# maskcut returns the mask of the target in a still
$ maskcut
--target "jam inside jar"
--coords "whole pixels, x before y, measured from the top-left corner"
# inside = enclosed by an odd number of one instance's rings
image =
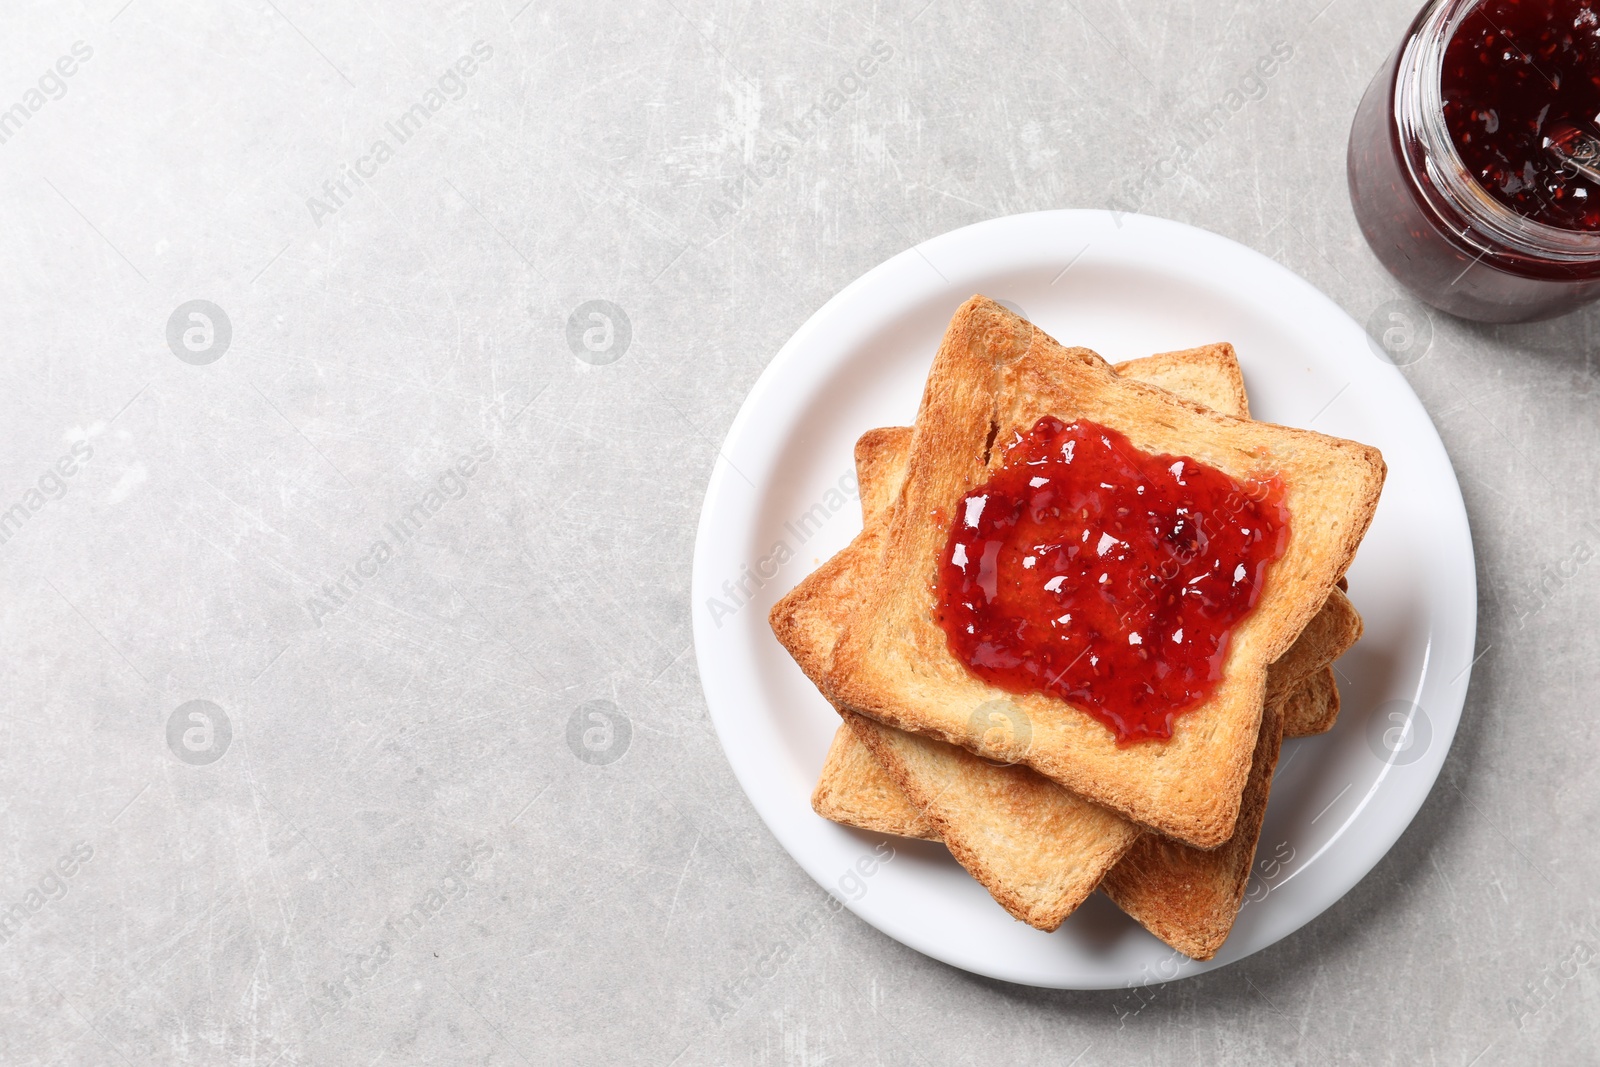
[[[1388,270],[1425,302],[1455,315],[1487,322],[1523,321],[1560,315],[1600,295],[1600,0],[1435,0],[1419,14],[1402,44],[1366,90],[1350,134],[1348,175],[1356,216],[1371,247]]]
[[[1467,14],[1446,47],[1440,82],[1445,124],[1467,170],[1491,196],[1520,215],[1553,227],[1600,232],[1600,176],[1572,157],[1597,136],[1591,128],[1600,110],[1600,15],[1593,0],[1486,0]]]

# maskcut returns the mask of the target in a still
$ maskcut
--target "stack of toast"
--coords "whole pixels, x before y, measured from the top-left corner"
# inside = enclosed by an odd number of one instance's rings
[[[842,717],[811,802],[820,816],[865,830],[937,840],[1016,918],[1044,931],[1055,930],[1096,887],[1161,940],[1194,959],[1210,959],[1225,940],[1243,901],[1282,738],[1321,734],[1333,725],[1340,703],[1331,664],[1361,636],[1362,620],[1346,595],[1344,575],[1375,511],[1385,472],[1381,455],[1368,445],[1250,420],[1241,370],[1230,344],[1217,344],[1110,365],[1088,349],[1063,347],[1030,323],[980,295],[957,310],[933,363],[914,426],[868,430],[855,446],[864,528],[858,537],[776,604],[769,617],[777,638]],[[1005,461],[1003,446],[1044,416],[1111,427],[1146,453],[1190,457],[1241,482],[1269,470],[1280,485],[1291,531],[1282,555],[1267,568],[1252,610],[1228,632],[1220,679],[1198,705],[1171,717],[1171,737],[1125,743],[1088,711],[1048,691],[1009,691],[984,680],[955,655],[938,620],[937,577],[953,508]]]

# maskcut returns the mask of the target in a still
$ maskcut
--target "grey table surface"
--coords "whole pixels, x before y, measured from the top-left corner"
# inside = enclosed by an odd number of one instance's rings
[[[1414,10],[1373,0],[1183,3],[771,5],[705,0],[188,4],[162,0],[9,3],[0,17],[0,289],[6,352],[0,367],[0,734],[0,1064],[866,1063],[1596,1063],[1595,754],[1596,450],[1595,313],[1521,327],[1478,328],[1410,306],[1361,241],[1344,187],[1344,139],[1358,97]],[[1362,322],[1397,298],[1431,339],[1404,368],[1455,460],[1474,531],[1480,588],[1479,655],[1460,732],[1432,797],[1388,857],[1340,903],[1291,937],[1233,967],[1139,993],[1039,991],[976,978],[927,959],[835,909],[765,829],[734,779],[709,722],[692,653],[689,577],[696,518],[721,437],[766,361],[831,294],[890,255],[959,225],[1015,212],[1063,206],[1136,208],[1224,233],[1303,274]],[[593,299],[622,309],[613,336],[569,339],[568,318]],[[602,759],[568,737],[597,700],[618,725]]]

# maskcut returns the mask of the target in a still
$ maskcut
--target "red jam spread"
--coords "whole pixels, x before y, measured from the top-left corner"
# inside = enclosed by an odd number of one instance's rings
[[[1187,457],[1141,453],[1116,430],[1082,420],[1068,424],[1047,415],[1008,446],[1001,466],[962,499],[952,520],[937,582],[938,618],[954,654],[982,679],[1011,692],[1047,692],[1069,701],[1107,726],[1121,743],[1170,737],[1174,716],[1201,703],[1220,682],[1231,631],[1256,606],[1267,569],[1288,547],[1289,517],[1278,478],[1268,475],[1245,484]]]
[[[1518,214],[1548,225],[1573,230],[1600,231],[1600,182],[1565,160],[1583,155],[1572,142],[1593,144],[1600,131],[1595,125],[1600,112],[1600,3],[1595,0],[1487,0],[1467,15],[1446,47],[1441,77],[1445,123],[1467,169],[1487,192]]]

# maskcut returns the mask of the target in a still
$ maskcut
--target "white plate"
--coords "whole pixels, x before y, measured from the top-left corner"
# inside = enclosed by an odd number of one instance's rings
[[[769,829],[808,873],[869,924],[929,956],[989,977],[1051,988],[1105,988],[1160,981],[1224,966],[1286,937],[1335,902],[1373,867],[1408,825],[1435,781],[1457,727],[1473,661],[1477,599],[1473,550],[1457,479],[1433,424],[1398,369],[1379,357],[1360,326],[1320,292],[1280,265],[1223,237],[1169,221],[1097,211],[1054,211],[996,219],[944,234],[881,264],[827,302],[774,357],[735,418],[710,481],[697,537],[692,586],[697,661],[712,720],[737,777]],[[858,503],[851,490],[853,441],[868,428],[911,423],[938,339],[958,305],[976,291],[1007,303],[1065,344],[1089,347],[1114,361],[1226,339],[1238,348],[1255,417],[1356,439],[1381,448],[1390,471],[1374,523],[1349,574],[1351,595],[1366,620],[1365,638],[1337,664],[1344,710],[1330,735],[1285,742],[1247,903],[1216,960],[1197,964],[1167,948],[1097,894],[1052,935],[1016,922],[938,846],[852,831],[815,816],[808,800],[839,719],[775,641],[765,620],[771,604],[860,530]]]

